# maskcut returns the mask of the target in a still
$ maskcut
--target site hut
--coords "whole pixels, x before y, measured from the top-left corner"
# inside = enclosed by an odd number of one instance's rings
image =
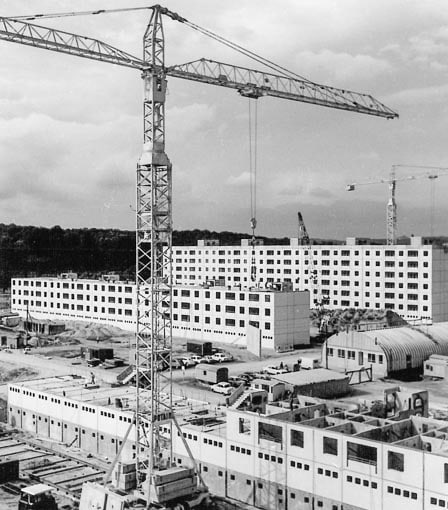
[[[194,287],[184,285],[173,288],[173,313],[172,318],[173,336],[186,339],[215,341],[246,345],[249,325],[259,329],[263,348],[279,351],[286,351],[298,346],[309,345],[309,292],[301,292],[270,289],[248,289],[200,286]],[[135,329],[136,311],[136,296],[135,285],[127,282],[77,279],[72,274],[70,278],[12,278],[12,309],[25,318],[28,312],[41,319],[85,321],[115,326],[131,331]],[[144,307],[150,305],[149,297]]]
[[[432,354],[429,358],[424,365],[424,371],[423,375],[426,377],[429,377],[441,379],[446,379],[448,375],[448,356],[442,355]]]
[[[86,347],[84,346],[80,348],[81,358],[88,360],[97,359],[101,361],[105,361],[107,359],[114,359],[114,352],[113,348],[97,347],[99,348],[91,347]]]
[[[228,382],[228,368],[216,365],[204,363],[199,363],[195,368],[195,378],[199,381],[210,384],[215,384],[221,382]]]
[[[282,399],[285,393],[285,383],[275,380],[258,379],[254,379],[251,383],[251,388],[254,388],[256,390],[264,390],[267,394],[268,402],[274,402]]]
[[[350,392],[349,378],[344,374],[322,368],[318,368],[313,370],[299,371],[274,375],[273,379],[283,384],[291,396],[301,395],[328,399],[341,397],[346,395]]]
[[[374,379],[397,375],[395,376],[418,374],[422,373],[425,361],[433,354],[448,355],[448,323],[438,323],[433,325],[364,331],[355,331],[341,332],[328,338],[322,347],[322,363],[325,368],[337,371],[347,371],[371,368]]]
[[[312,289],[310,275],[311,258],[318,276],[322,296],[328,297],[330,309],[349,308],[361,308],[377,310],[392,309],[405,320],[433,322],[448,321],[448,253],[443,246],[430,245],[430,238],[412,237],[409,244],[385,245],[371,239],[347,238],[345,244],[339,243],[323,245],[300,246],[294,237],[286,245],[259,245],[254,247],[258,283],[263,286],[281,282],[291,282],[295,291]],[[181,285],[194,285],[203,284],[210,280],[224,281],[226,285],[238,285],[247,286],[251,284],[250,273],[252,248],[247,245],[247,240],[242,240],[242,246],[208,246],[198,241],[198,246],[173,246],[173,278],[175,283]],[[312,307],[317,306],[318,290],[314,287],[310,302]]]

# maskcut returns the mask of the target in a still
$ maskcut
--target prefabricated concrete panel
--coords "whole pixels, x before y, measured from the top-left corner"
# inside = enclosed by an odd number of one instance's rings
[[[257,356],[261,358],[261,341],[262,343],[261,334],[261,330],[256,327],[251,325],[247,325],[246,332],[247,330],[247,350]]]

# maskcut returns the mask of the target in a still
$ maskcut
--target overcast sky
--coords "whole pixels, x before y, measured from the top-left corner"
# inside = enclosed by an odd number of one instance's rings
[[[311,237],[384,236],[387,184],[364,186],[349,194],[345,184],[387,178],[392,164],[448,165],[448,2],[444,0],[241,0],[166,0],[164,5],[189,19],[314,81],[372,95],[399,113],[401,119],[389,121],[379,118],[272,98],[259,99],[258,180],[258,231],[259,235],[296,236],[296,211],[302,211]],[[0,222],[49,226],[134,228],[135,165],[141,150],[142,83],[138,71],[0,41]],[[250,208],[249,175],[248,101],[234,91],[170,78],[167,102],[167,153],[173,164],[174,228],[249,231]],[[145,12],[46,20],[39,23],[97,38],[140,57],[141,39],[150,13]],[[202,57],[254,67],[252,63],[175,22],[165,20],[166,64],[182,63]],[[430,232],[431,189],[428,178],[398,184],[398,234],[424,235]],[[148,5],[147,1],[89,0],[0,0],[0,15],[11,15]],[[434,233],[446,234],[448,175],[436,180]],[[397,177],[417,174],[423,171],[400,169]]]

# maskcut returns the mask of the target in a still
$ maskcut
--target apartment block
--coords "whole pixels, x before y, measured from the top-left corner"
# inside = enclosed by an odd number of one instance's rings
[[[245,344],[249,326],[259,329],[262,347],[282,351],[292,349],[296,346],[309,344],[309,292],[266,289],[246,289],[228,286],[180,286],[174,288],[172,294],[173,313],[172,318],[173,335],[181,338],[219,341]],[[29,313],[35,318],[96,322],[134,331],[136,322],[136,284],[128,282],[78,279],[75,274],[68,274],[60,278],[13,278],[11,285],[11,309],[24,317]],[[149,297],[145,306],[149,306]]]
[[[328,298],[328,308],[344,308],[391,309],[407,320],[420,320],[438,322],[448,320],[448,255],[445,249],[427,244],[419,237],[412,237],[410,245],[388,245],[358,244],[364,241],[349,237],[344,245],[326,245],[300,246],[297,239],[291,238],[289,245],[264,246],[259,244],[253,247],[257,281],[263,287],[282,282],[290,282],[295,290],[308,290],[312,292],[311,303],[315,307],[320,296]],[[175,284],[194,285],[217,280],[227,285],[251,285],[252,246],[248,246],[247,240],[243,240],[241,246],[218,246],[214,243],[199,241],[197,246],[177,246],[173,248],[173,276]],[[312,283],[315,275],[318,283]]]

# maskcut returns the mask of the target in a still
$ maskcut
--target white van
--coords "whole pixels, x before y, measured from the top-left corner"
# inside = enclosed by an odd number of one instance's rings
[[[299,358],[300,362],[300,368],[308,370],[311,369],[321,368],[321,363],[319,358],[306,357],[303,357]]]

